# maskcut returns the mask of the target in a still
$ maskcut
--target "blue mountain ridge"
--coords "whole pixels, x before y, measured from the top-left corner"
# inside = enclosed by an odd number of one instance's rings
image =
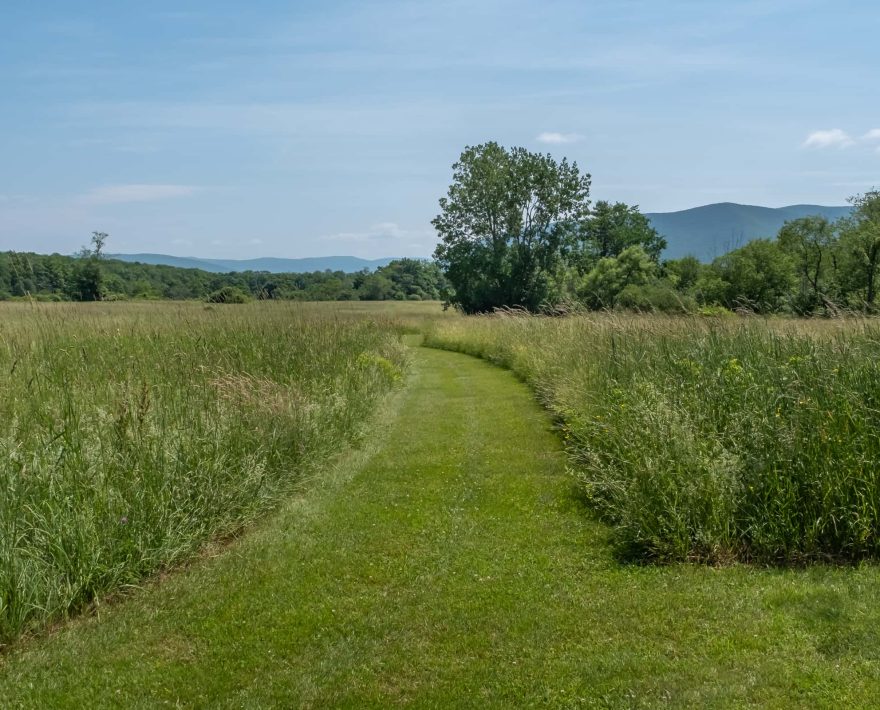
[[[366,269],[373,270],[386,265],[396,258],[391,257],[369,260],[351,256],[337,256],[294,258],[290,259],[284,258],[266,257],[243,260],[225,259],[207,259],[196,257],[182,257],[151,253],[138,253],[136,254],[107,254],[108,258],[116,259],[127,262],[171,266],[182,268],[192,268],[215,273],[251,271],[260,271],[274,273],[301,273],[330,270],[351,273]]]
[[[664,213],[646,213],[654,228],[667,239],[668,245],[663,255],[666,260],[691,255],[707,262],[754,239],[761,238],[774,238],[786,221],[812,215],[821,215],[833,221],[850,214],[852,208],[848,206],[826,206],[802,204],[776,208],[737,204],[728,202],[707,205],[680,211]]]
[[[646,213],[653,227],[667,239],[668,246],[662,256],[667,260],[693,255],[705,263],[756,238],[774,238],[786,221],[812,215],[821,215],[833,221],[850,214],[852,208],[848,206],[827,206],[803,204],[774,208],[726,202],[701,206],[680,211],[661,213]],[[298,273],[329,270],[351,273],[365,269],[372,270],[386,265],[396,257],[390,257],[370,260],[351,256],[338,256],[295,258],[280,258],[268,257],[240,260],[174,256],[150,253],[133,254],[107,254],[112,258],[124,261],[200,269],[215,273],[249,271],[262,271],[274,273]]]

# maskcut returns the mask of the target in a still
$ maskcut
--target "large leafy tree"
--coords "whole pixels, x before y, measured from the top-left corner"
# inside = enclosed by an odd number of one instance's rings
[[[580,173],[576,164],[516,147],[508,150],[493,141],[473,147],[467,147],[453,166],[453,181],[446,196],[440,200],[441,213],[432,221],[441,240],[434,254],[451,287],[450,302],[469,313],[486,311],[496,307],[517,306],[534,310],[555,297],[553,290],[564,268],[564,259],[589,211],[590,175]]]
[[[823,215],[804,217],[786,222],[778,234],[778,244],[792,258],[800,280],[800,292],[795,302],[797,310],[804,313],[809,312],[821,304],[827,296],[831,283],[835,280],[833,252],[836,244],[836,229]]]
[[[91,240],[91,248],[83,247],[79,254],[79,258],[75,268],[70,286],[70,295],[74,300],[87,301],[97,301],[103,298],[105,290],[105,277],[102,265],[103,255],[103,248],[108,237],[107,233],[99,232],[93,232]]]
[[[600,259],[594,268],[584,278],[578,293],[590,308],[613,308],[622,292],[628,288],[638,288],[646,285],[656,278],[659,268],[653,258],[639,245],[631,245],[615,256],[610,256]]]
[[[677,291],[687,292],[695,286],[705,270],[703,265],[695,256],[690,255],[677,259],[664,261],[663,266],[663,270],[664,274]]]
[[[713,262],[712,268],[725,284],[723,296],[724,305],[733,308],[746,308],[759,312],[773,312],[779,310],[784,304],[791,290],[795,278],[790,258],[783,250],[777,242],[765,239],[756,239],[742,247],[720,257]]]
[[[579,252],[581,267],[585,270],[596,264],[600,259],[619,256],[626,249],[637,245],[654,263],[659,263],[660,254],[667,246],[666,241],[651,225],[650,220],[640,212],[638,206],[631,206],[621,202],[612,203],[605,201],[598,201],[591,212],[589,219],[585,221],[579,235]]]
[[[880,190],[873,190],[849,199],[854,208],[852,216],[841,221],[839,250],[847,284],[851,292],[860,298],[868,309],[873,309],[876,305],[878,285],[878,273],[880,273]]]

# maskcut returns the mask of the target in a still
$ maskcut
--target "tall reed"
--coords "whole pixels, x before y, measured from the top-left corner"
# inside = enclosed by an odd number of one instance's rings
[[[732,559],[791,562],[825,559],[852,560],[880,555],[880,327],[869,321],[815,322],[612,316],[532,317],[510,314],[436,323],[426,340],[430,345],[469,352],[507,366],[529,381],[559,420],[580,491],[613,526],[622,553],[641,559],[726,561]]]
[[[0,643],[28,628],[77,609],[97,596],[130,585],[158,569],[189,557],[209,538],[235,532],[290,491],[306,473],[358,435],[380,397],[400,378],[406,356],[392,321],[340,316],[332,310],[280,304],[210,307],[195,304],[4,304],[0,310]]]

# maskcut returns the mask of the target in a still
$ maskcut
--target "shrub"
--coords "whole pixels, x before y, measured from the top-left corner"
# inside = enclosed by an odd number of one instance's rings
[[[692,298],[675,290],[667,284],[660,282],[641,285],[630,284],[623,289],[617,299],[617,306],[623,309],[642,312],[687,313],[692,311],[696,306]]]
[[[696,312],[701,316],[707,317],[726,318],[731,318],[736,317],[736,314],[723,306],[715,305],[702,305],[704,306],[699,306]]]
[[[230,304],[244,304],[251,300],[250,296],[240,289],[232,286],[225,286],[207,295],[205,300],[209,303]]]

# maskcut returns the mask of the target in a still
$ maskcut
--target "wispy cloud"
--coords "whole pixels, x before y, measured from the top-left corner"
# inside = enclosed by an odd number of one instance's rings
[[[190,196],[199,190],[197,186],[168,184],[125,184],[99,187],[93,189],[79,197],[78,201],[84,204],[95,205],[106,205],[157,201],[162,200]]]
[[[97,149],[105,149],[110,151],[128,153],[145,154],[158,152],[157,140],[150,141],[149,136],[141,136],[114,138],[74,138],[69,141],[69,145],[74,148]]]
[[[384,240],[393,241],[402,241],[410,239],[419,239],[434,233],[427,230],[409,230],[401,228],[396,222],[382,222],[372,226],[366,230],[358,232],[342,232],[323,237],[323,239],[331,241],[356,242],[360,243]]]
[[[802,145],[805,148],[826,148],[835,147],[844,148],[852,146],[855,142],[848,133],[838,128],[826,130],[820,130],[810,133]]]
[[[542,132],[536,138],[539,142],[547,144],[567,144],[577,142],[582,140],[582,135],[575,133],[547,132]]]
[[[880,128],[876,128],[867,132],[862,138],[867,141],[880,141]]]
[[[441,125],[453,112],[449,107],[433,99],[366,102],[348,99],[315,102],[304,101],[215,103],[211,102],[144,101],[106,102],[76,104],[71,109],[72,119],[91,125],[96,123],[128,133],[148,131],[155,135],[188,130],[257,136],[343,135],[347,137],[370,135],[399,136],[407,131],[422,134],[432,126]]]
[[[869,180],[863,180],[861,181],[836,181],[828,183],[831,186],[835,187],[856,188],[862,191],[866,191],[870,190],[873,183]]]

